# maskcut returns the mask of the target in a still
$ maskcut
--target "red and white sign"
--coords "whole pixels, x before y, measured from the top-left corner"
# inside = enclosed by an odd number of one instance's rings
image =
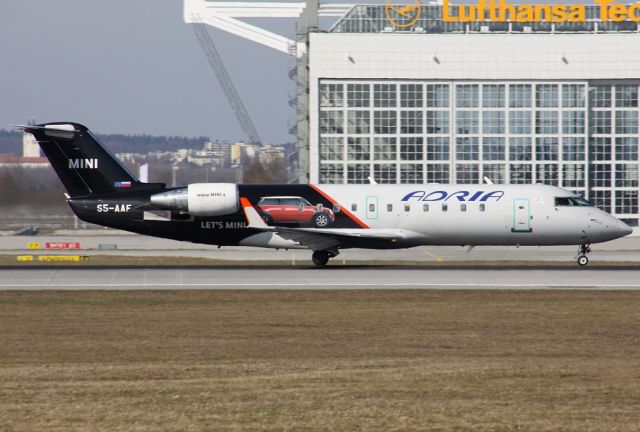
[[[76,242],[48,242],[46,243],[45,244],[45,248],[48,249],[80,249],[80,243]]]

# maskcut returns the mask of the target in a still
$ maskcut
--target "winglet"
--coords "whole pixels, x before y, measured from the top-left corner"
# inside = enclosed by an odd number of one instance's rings
[[[248,228],[266,229],[270,228],[263,220],[247,198],[241,196],[240,200],[245,216],[248,222]]]

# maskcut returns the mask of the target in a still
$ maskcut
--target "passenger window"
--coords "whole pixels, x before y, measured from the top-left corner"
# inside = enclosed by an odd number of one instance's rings
[[[428,212],[429,210],[429,205],[427,204],[423,204],[423,210],[424,212]]]
[[[442,207],[442,211],[445,212],[449,209],[448,208],[447,204],[444,204],[443,202]]]
[[[405,212],[409,212],[410,210],[410,204],[405,204],[404,206],[404,210]]]
[[[357,212],[357,204],[352,204],[351,207],[351,211],[355,212],[356,210]]]
[[[390,212],[393,210],[393,205],[391,204],[387,204],[387,211]]]
[[[369,205],[369,212],[375,212],[375,204],[371,203]]]
[[[485,210],[485,203],[484,205],[483,203],[479,205],[479,208],[480,212],[484,212]]]
[[[466,212],[467,208],[466,204],[461,204],[460,207],[461,212]]]

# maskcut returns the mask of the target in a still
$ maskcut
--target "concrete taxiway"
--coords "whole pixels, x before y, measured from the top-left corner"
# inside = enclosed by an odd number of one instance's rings
[[[480,269],[424,269],[412,267],[371,267],[363,266],[315,268],[297,268],[291,267],[271,268],[245,266],[241,268],[191,269],[38,269],[0,270],[0,290],[131,290],[202,289],[595,289],[613,289],[640,290],[639,267],[571,268],[554,269],[548,268]]]

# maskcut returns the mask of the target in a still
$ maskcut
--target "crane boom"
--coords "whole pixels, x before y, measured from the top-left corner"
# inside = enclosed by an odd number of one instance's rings
[[[194,23],[192,24],[195,35],[212,69],[216,75],[241,127],[246,134],[252,144],[257,144],[261,146],[262,142],[252,121],[247,110],[240,97],[209,34],[206,27],[197,16],[194,16]]]

